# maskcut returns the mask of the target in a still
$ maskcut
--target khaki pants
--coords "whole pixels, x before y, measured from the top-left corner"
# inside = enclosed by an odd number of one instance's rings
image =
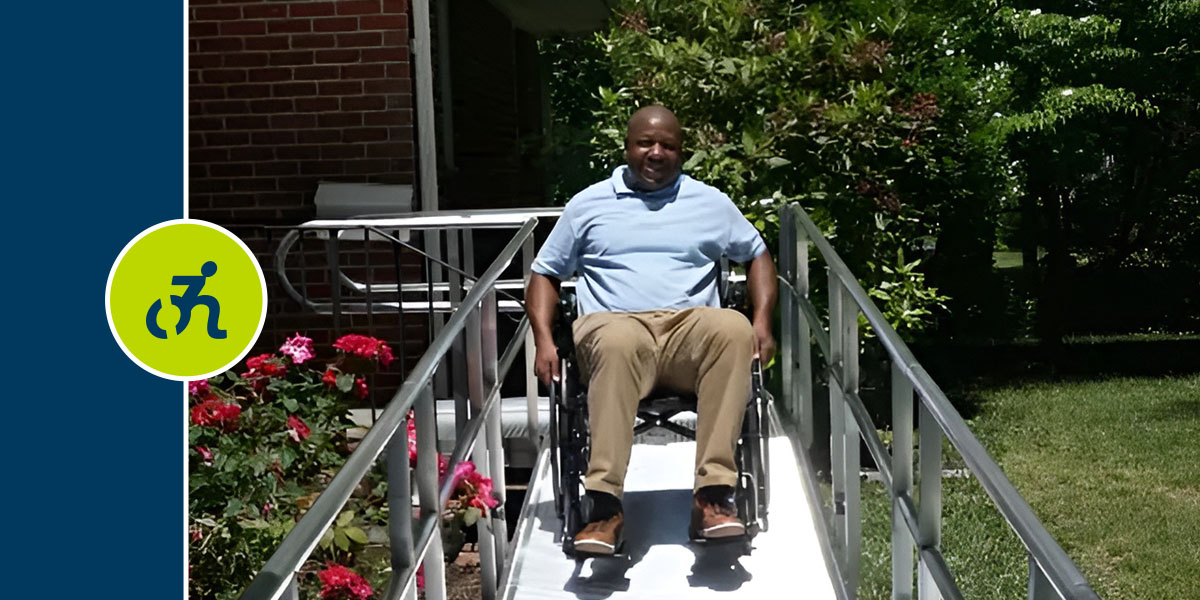
[[[699,307],[682,310],[662,310],[633,313],[591,312],[574,323],[574,337],[583,375],[589,382],[589,416],[591,456],[585,480],[586,489],[607,492],[621,498],[631,450],[637,405],[656,388],[695,394],[698,398],[695,470],[695,488],[711,485],[736,485],[737,472],[734,455],[749,394],[754,342],[753,329],[745,316],[734,310],[710,307]]]

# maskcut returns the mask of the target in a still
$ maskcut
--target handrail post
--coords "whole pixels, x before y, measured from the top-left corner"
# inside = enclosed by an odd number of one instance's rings
[[[436,408],[431,381],[422,387],[420,394],[414,406],[418,449],[416,481],[422,518],[432,515],[432,517],[440,520],[441,509],[439,495]],[[446,596],[444,553],[440,525],[433,528],[433,533],[423,560],[425,588],[425,599],[430,600],[445,600]]]
[[[440,333],[445,323],[445,319],[438,311],[434,310],[434,304],[440,297],[440,292],[435,292],[435,284],[441,283],[443,267],[440,262],[442,258],[441,231],[435,228],[423,230],[422,235],[426,257],[425,264],[425,275],[427,279],[428,325],[430,333],[429,337],[430,341]],[[445,394],[449,383],[444,360],[434,374],[435,388],[435,397]]]
[[[333,322],[334,336],[338,338],[341,334],[341,286],[340,255],[338,247],[340,230],[335,229],[328,229],[329,238],[326,247],[326,255],[329,271],[329,282],[331,297],[331,305]]]
[[[524,348],[525,364],[525,384],[527,407],[527,429],[530,441],[536,449],[540,444],[538,425],[539,421],[539,402],[537,381],[533,366],[536,358],[536,351],[532,327],[525,334]],[[522,251],[522,270],[525,289],[528,289],[532,274],[532,265],[535,255],[534,237],[529,237],[524,241]]]
[[[919,428],[919,445],[920,489],[918,526],[919,532],[918,547],[924,549],[940,549],[942,500],[941,472],[942,468],[942,433],[932,414],[925,403],[925,399],[921,397]],[[941,596],[923,554],[919,562],[918,591],[919,600],[940,600]]]
[[[898,364],[892,360],[891,367],[892,416],[892,494],[891,536],[892,558],[892,600],[911,600],[913,592],[913,564],[914,540],[902,516],[899,498],[905,496],[911,498],[913,494],[913,386]]]
[[[1027,600],[1059,600],[1059,596],[1054,590],[1051,584],[1033,556],[1029,554],[1028,559],[1029,570],[1028,587]]]
[[[463,332],[466,338],[466,365],[471,413],[473,417],[479,414],[486,400],[487,387],[484,381],[481,304],[472,306],[463,306],[459,309],[469,311],[466,326]],[[481,518],[476,522],[477,542],[481,570],[482,592],[484,600],[493,600],[495,596],[497,577],[493,531],[488,519]],[[491,477],[491,472],[486,443],[480,443],[476,440],[471,456],[477,472],[486,477]]]
[[[407,435],[403,436],[395,435],[388,445],[386,457],[386,469],[388,485],[387,500],[389,511],[388,527],[392,574],[389,582],[387,598],[396,598],[407,582],[401,579],[414,562],[414,548],[412,514],[412,494],[410,484],[410,470]],[[400,430],[407,431],[405,426]]]
[[[450,395],[454,403],[454,440],[458,440],[469,418],[468,401],[468,393],[465,385],[467,368],[462,336],[456,336],[451,352],[450,361],[442,361],[438,372],[446,376],[446,367],[449,367],[448,377],[450,388]],[[448,289],[447,295],[451,313],[459,309],[463,297],[462,278],[454,269],[447,269]],[[459,231],[448,228],[445,232],[446,243],[446,262],[458,269],[464,265],[460,253]],[[470,332],[464,332],[468,337]]]
[[[856,544],[850,543],[853,534],[850,518],[850,504],[854,502],[849,496],[851,480],[857,483],[857,462],[851,463],[848,448],[851,441],[846,438],[854,419],[850,414],[844,393],[851,369],[857,378],[856,356],[854,367],[849,366],[847,335],[850,329],[846,323],[852,315],[846,310],[847,295],[838,274],[829,268],[828,272],[829,286],[830,344],[831,349],[829,391],[831,429],[830,448],[834,533],[834,538],[839,544],[842,579],[853,595],[857,588],[856,567],[859,560]],[[857,450],[857,438],[853,442]]]
[[[793,265],[795,276],[794,284],[798,298],[792,307],[796,329],[795,359],[797,366],[797,374],[792,380],[791,394],[799,406],[799,412],[794,416],[798,421],[802,445],[806,450],[810,450],[814,442],[814,408],[812,362],[812,341],[809,321],[800,308],[800,302],[808,300],[810,291],[808,254],[809,248],[808,234],[798,226],[796,210],[791,210],[789,214],[789,225],[793,231],[794,248],[791,249],[794,257]]]
[[[843,316],[841,320],[842,365],[843,403],[845,432],[842,438],[843,444],[845,479],[845,536],[843,543],[846,554],[846,564],[843,574],[852,593],[856,593],[858,583],[861,558],[861,506],[860,453],[862,433],[847,400],[851,396],[857,396],[859,389],[859,373],[858,308],[851,296],[846,292],[842,297],[841,311]]]
[[[788,286],[780,296],[781,328],[780,366],[782,373],[782,389],[785,395],[784,402],[790,418],[798,420],[800,401],[794,394],[795,386],[795,378],[799,375],[795,370],[796,365],[795,356],[798,340],[796,335],[798,301],[792,296],[796,281],[795,272],[795,224],[790,205],[784,204],[779,211],[779,241],[780,245],[778,258],[780,275]]]
[[[507,556],[507,524],[505,514],[506,488],[505,462],[501,424],[501,409],[498,404],[488,414],[485,426],[485,439],[489,462],[488,467],[493,484],[493,492],[499,502],[496,508],[490,511],[490,519],[495,549],[495,570],[497,574],[496,583],[503,572]],[[497,382],[497,300],[494,288],[484,297],[481,308],[482,373],[486,391],[492,389]]]
[[[843,292],[839,280],[832,270],[827,267],[830,350],[828,361],[828,386],[830,429],[830,458],[831,492],[833,507],[833,539],[840,543],[844,535],[844,506],[845,478],[843,449],[845,405],[838,373],[841,368],[843,346],[841,342],[842,331],[841,320],[843,316],[841,309]]]

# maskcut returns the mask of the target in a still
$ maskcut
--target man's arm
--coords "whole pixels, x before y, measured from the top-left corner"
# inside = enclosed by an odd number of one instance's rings
[[[529,317],[536,348],[536,355],[534,369],[535,373],[542,382],[547,385],[559,379],[559,363],[556,346],[553,336],[553,324],[559,298],[560,280],[534,272],[531,276],[526,292],[526,310]]]
[[[747,272],[747,283],[749,296],[753,306],[752,321],[756,339],[756,352],[764,365],[770,362],[776,348],[776,343],[771,332],[773,313],[778,297],[777,271],[769,251],[765,250],[750,262]]]

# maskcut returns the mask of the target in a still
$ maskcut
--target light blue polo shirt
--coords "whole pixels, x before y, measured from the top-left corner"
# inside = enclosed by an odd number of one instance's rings
[[[578,272],[577,292],[580,314],[596,312],[631,312],[721,305],[718,293],[719,261],[723,254],[732,261],[745,264],[766,250],[762,237],[725,194],[682,173],[673,185],[653,193],[629,189],[624,180],[625,166],[620,166],[609,179],[589,186],[570,200],[532,265],[532,271],[564,281]]]

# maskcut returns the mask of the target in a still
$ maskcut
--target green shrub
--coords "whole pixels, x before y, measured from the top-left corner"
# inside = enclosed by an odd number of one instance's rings
[[[250,581],[348,456],[346,430],[353,425],[347,416],[351,397],[366,392],[364,373],[391,362],[391,350],[382,342],[361,336],[344,336],[335,346],[344,351],[321,371],[304,364],[313,358],[311,340],[298,335],[283,345],[279,354],[265,354],[247,359],[245,373],[230,371],[209,380],[189,383],[192,402],[189,436],[190,595],[195,598],[235,598]],[[367,541],[365,525],[382,518],[385,489],[369,482],[361,494],[357,493],[315,552],[314,561],[350,562]]]

